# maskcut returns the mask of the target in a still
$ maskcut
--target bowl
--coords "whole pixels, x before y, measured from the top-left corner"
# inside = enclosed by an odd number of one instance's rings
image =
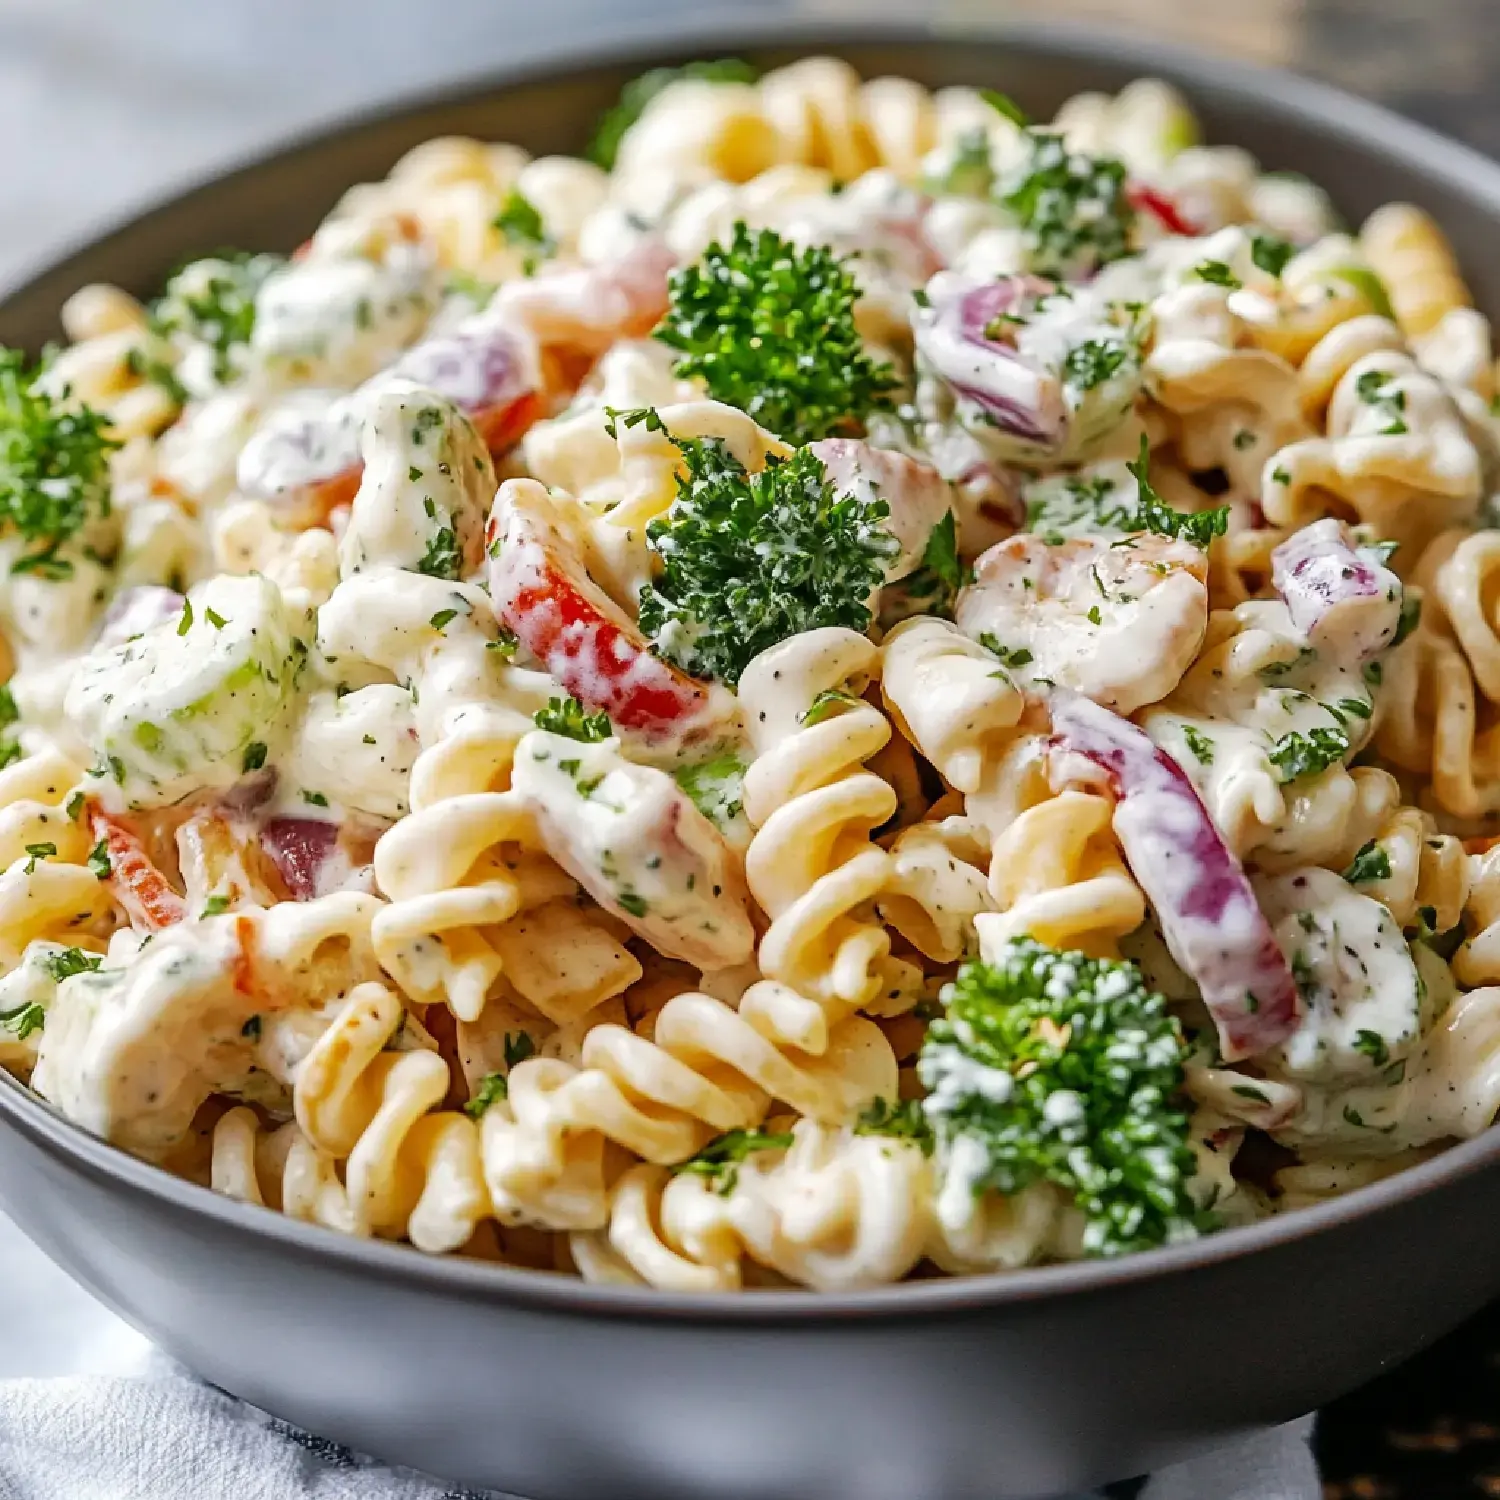
[[[1137,1257],[827,1296],[792,1291],[694,1297],[597,1286],[342,1237],[210,1194],[102,1144],[0,1074],[0,1203],[47,1254],[102,1301],[205,1379],[289,1421],[388,1460],[545,1500],[768,1500],[908,1500],[1022,1500],[1140,1473],[1319,1406],[1437,1337],[1500,1291],[1500,1255],[1490,1255],[1482,1226],[1500,1222],[1500,1132],[1492,1131],[1399,1176],[1313,1209]],[[225,244],[288,249],[304,237],[347,184],[380,176],[403,150],[430,136],[459,132],[519,142],[538,152],[575,148],[624,80],[648,66],[732,52],[771,67],[825,49],[866,73],[998,86],[1043,117],[1078,89],[1114,89],[1145,71],[1178,83],[1200,111],[1209,139],[1246,145],[1268,166],[1301,170],[1328,186],[1351,219],[1392,198],[1418,202],[1443,221],[1467,267],[1481,306],[1500,311],[1500,166],[1376,108],[1305,81],[1114,35],[1021,25],[980,37],[877,27],[805,30],[777,23],[537,61],[440,99],[320,134],[184,194],[70,255],[0,303],[0,340],[35,347],[56,333],[56,308],[77,285],[103,278],[149,293],[180,260]]]

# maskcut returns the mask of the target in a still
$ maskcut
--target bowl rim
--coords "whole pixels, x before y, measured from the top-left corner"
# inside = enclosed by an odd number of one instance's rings
[[[0,1068],[0,1116],[38,1147],[104,1185],[125,1187],[185,1217],[200,1217],[261,1242],[280,1244],[333,1270],[343,1265],[378,1279],[480,1302],[630,1322],[735,1325],[887,1323],[1091,1295],[1221,1265],[1325,1234],[1439,1190],[1493,1165],[1500,1156],[1500,1127],[1494,1127],[1423,1162],[1335,1199],[1189,1242],[1110,1260],[1090,1260],[828,1293],[800,1289],[694,1293],[592,1283],[558,1274],[451,1256],[430,1256],[402,1243],[352,1237],[223,1196],[106,1143]],[[266,169],[293,166],[298,156],[381,125],[472,102],[505,89],[562,82],[578,72],[603,67],[639,68],[712,53],[794,50],[808,56],[823,47],[971,42],[986,47],[1008,43],[1034,53],[1089,62],[1106,61],[1270,108],[1285,121],[1331,137],[1372,143],[1428,180],[1500,216],[1500,162],[1389,110],[1286,70],[1214,55],[1137,33],[1064,22],[868,22],[856,27],[815,18],[752,19],[743,15],[684,26],[659,22],[614,27],[605,37],[533,48],[518,60],[439,88],[403,93],[379,105],[308,126],[121,215],[101,230],[55,251],[0,297],[0,315],[62,273],[80,256],[105,252],[139,222]]]

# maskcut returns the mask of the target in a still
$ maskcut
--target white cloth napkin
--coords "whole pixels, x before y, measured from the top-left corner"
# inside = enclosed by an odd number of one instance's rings
[[[191,1377],[70,1282],[0,1216],[0,1283],[25,1292],[8,1300],[0,1362],[0,1418],[0,1500],[447,1500],[494,1500],[494,1492],[476,1491],[370,1461],[335,1443],[304,1433]],[[1308,1442],[1310,1418],[1159,1473],[1142,1490],[1137,1500],[1316,1500],[1321,1492]]]

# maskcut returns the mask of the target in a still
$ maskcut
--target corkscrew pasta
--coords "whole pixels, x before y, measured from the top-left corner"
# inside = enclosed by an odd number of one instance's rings
[[[1152,1249],[1352,1192],[1491,1126],[1500,1103],[1500,575],[1491,492],[1500,463],[1491,332],[1436,221],[1393,203],[1347,234],[1322,189],[1201,138],[1188,102],[1159,80],[1073,99],[1045,126],[981,85],[935,91],[816,56],[765,73],[722,59],[637,79],[579,158],[454,136],[425,143],[346,195],[295,253],[226,252],[182,266],[150,300],[92,285],[61,310],[68,343],[41,362],[0,355],[0,1062],[81,1127],[224,1196],[340,1233],[680,1294],[797,1286],[828,1292]]]

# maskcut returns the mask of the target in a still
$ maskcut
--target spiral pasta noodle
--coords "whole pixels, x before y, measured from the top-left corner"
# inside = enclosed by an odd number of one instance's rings
[[[746,856],[746,875],[753,896],[772,920],[757,954],[762,972],[811,1002],[806,1028],[798,1031],[799,1045],[816,1052],[835,1023],[875,998],[883,982],[881,966],[889,951],[889,936],[875,918],[873,903],[890,879],[891,858],[868,837],[896,811],[897,799],[889,784],[861,767],[888,739],[892,730],[879,710],[845,694],[846,685],[873,672],[879,658],[873,644],[852,632],[829,629],[795,637],[756,658],[741,678],[740,692],[757,756],[745,776],[745,811],[756,832]],[[842,694],[825,717],[807,723],[820,694]]]
[[[19,963],[29,943],[40,940],[71,943],[83,938],[92,946],[108,934],[112,909],[106,887],[87,865],[91,841],[83,822],[68,814],[65,804],[81,779],[81,771],[57,751],[42,751],[0,772],[0,955],[7,969]]]
[[[1390,203],[1377,210],[1366,221],[1360,232],[1361,246],[1388,289],[1401,329],[1409,335],[1427,335],[1454,309],[1470,306],[1472,300],[1445,234],[1430,216],[1412,204]]]
[[[580,1068],[543,1058],[520,1063],[510,1074],[507,1100],[486,1113],[484,1125],[485,1170],[496,1212],[503,1222],[527,1222],[558,1229],[595,1229],[605,1221],[604,1146],[611,1141],[647,1161],[667,1166],[685,1160],[716,1134],[751,1128],[763,1119],[772,1099],[779,1099],[806,1117],[834,1122],[849,1119],[873,1098],[895,1096],[895,1060],[889,1044],[873,1024],[855,1015],[832,1027],[818,1055],[785,1041],[787,1001],[799,1000],[771,979],[748,990],[737,1010],[700,992],[675,996],[656,1014],[651,1042],[618,1025],[598,1025],[583,1037]]]

